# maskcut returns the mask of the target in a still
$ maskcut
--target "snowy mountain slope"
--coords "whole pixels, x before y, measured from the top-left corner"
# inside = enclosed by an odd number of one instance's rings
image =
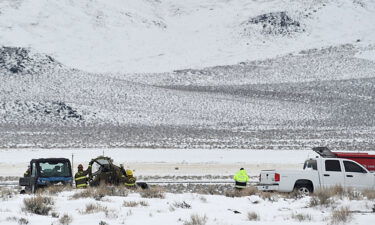
[[[313,0],[293,1],[275,0],[265,1],[223,0],[219,1],[145,0],[136,1],[124,0],[69,1],[26,0],[20,1],[0,0],[0,47],[0,70],[0,147],[37,146],[44,147],[89,147],[105,146],[128,147],[208,147],[298,149],[302,146],[326,144],[347,148],[372,148],[370,140],[374,133],[374,84],[375,64],[373,60],[375,5],[373,1],[335,1]]]
[[[360,53],[358,46],[350,45],[341,45],[339,46],[317,49],[307,49],[295,54],[291,54],[264,60],[259,60],[243,62],[233,65],[222,65],[200,69],[193,69],[177,70],[172,73],[156,74],[132,74],[126,75],[126,79],[138,82],[161,86],[211,86],[234,85],[259,84],[296,83],[302,82],[340,80],[350,79],[369,78],[374,77],[375,71],[375,63],[370,60],[359,58],[355,55]],[[124,77],[121,73],[118,77]]]
[[[53,57],[65,65],[86,71],[97,72],[159,72],[193,68],[198,69],[203,67],[234,64],[244,61],[273,57],[302,50],[356,42],[358,39],[363,46],[374,44],[375,36],[373,21],[375,20],[375,5],[374,1],[350,0],[336,0],[332,1],[320,0],[287,1],[283,0],[260,1],[228,0],[213,1],[189,0],[162,0],[158,1],[146,0],[135,1],[125,0],[70,1],[26,0],[21,1],[9,0],[1,0],[0,5],[0,45],[11,46],[29,47]]]
[[[33,101],[48,102],[65,102],[76,105],[80,108],[93,107],[95,113],[103,109],[108,114],[102,118],[121,124],[139,124],[156,125],[160,124],[177,125],[188,125],[217,126],[220,120],[220,124],[243,123],[250,119],[253,125],[268,124],[263,121],[268,121],[272,124],[285,122],[289,120],[294,121],[308,119],[314,112],[301,104],[289,105],[296,110],[292,114],[284,107],[282,102],[258,100],[254,102],[235,97],[215,95],[207,93],[189,93],[126,81],[93,74],[89,74],[74,70],[62,69],[58,71],[54,70],[50,73],[36,73],[32,76],[6,75],[1,77],[1,96],[3,101],[25,101],[23,105],[27,105]],[[12,110],[11,107],[19,108],[18,102],[14,104],[4,104],[4,122],[11,115],[23,110]],[[28,121],[28,117],[35,116],[27,111],[19,116],[19,122],[28,123],[38,122],[32,120]],[[285,115],[277,118],[274,113]]]
[[[7,62],[27,68],[37,67],[39,70],[14,71],[10,68],[0,64],[0,123],[2,136],[0,145],[8,147],[23,146],[46,146],[53,147],[84,146],[183,147],[220,147],[243,148],[299,148],[307,143],[315,145],[323,140],[335,146],[353,147],[351,137],[357,134],[359,138],[356,147],[368,148],[369,139],[373,133],[374,120],[372,114],[374,108],[373,99],[375,94],[373,90],[374,78],[369,75],[374,67],[374,62],[354,58],[344,47],[343,51],[330,51],[324,50],[308,51],[303,54],[230,66],[217,67],[185,73],[180,71],[170,74],[143,74],[143,81],[127,75],[123,78],[113,77],[106,74],[92,74],[69,68],[59,63],[52,58],[26,49],[6,48],[2,53],[8,55],[9,51],[19,53],[7,58]],[[312,68],[322,62],[335,63],[337,81],[311,81],[307,75],[305,82],[281,82],[281,76],[274,71],[291,71],[284,67],[295,64],[295,73],[289,76],[298,78],[298,74],[310,74],[320,78],[332,71],[331,67],[319,69],[315,75],[311,73],[307,61],[313,61]],[[356,69],[362,79],[343,79]],[[279,77],[279,83],[264,83],[259,74],[270,79]],[[200,78],[188,85],[184,82],[199,73]],[[155,82],[157,76],[168,78],[161,83]],[[51,69],[45,62],[53,61],[55,66]],[[218,80],[211,79],[213,73]]]

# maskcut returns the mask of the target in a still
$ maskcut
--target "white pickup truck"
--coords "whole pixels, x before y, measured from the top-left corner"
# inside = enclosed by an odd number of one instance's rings
[[[257,186],[258,190],[268,191],[291,192],[295,190],[303,194],[308,194],[320,188],[331,187],[337,185],[358,189],[375,189],[375,173],[370,173],[366,168],[354,161],[348,159],[336,158],[327,158],[317,157],[305,161],[303,170],[292,171],[284,170],[262,170],[260,175],[259,182]]]

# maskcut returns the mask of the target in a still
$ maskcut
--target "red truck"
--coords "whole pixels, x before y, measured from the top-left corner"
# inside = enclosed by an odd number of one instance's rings
[[[334,152],[330,151],[327,147],[314,147],[313,150],[314,151],[324,158],[340,158],[349,159],[354,161],[364,166],[367,170],[371,172],[375,172],[375,154],[362,153],[350,152]]]

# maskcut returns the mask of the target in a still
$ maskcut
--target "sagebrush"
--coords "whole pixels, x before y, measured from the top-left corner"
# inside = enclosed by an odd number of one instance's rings
[[[59,223],[62,225],[68,225],[72,223],[73,219],[72,217],[67,214],[65,214],[59,219]]]
[[[29,198],[25,198],[23,202],[24,203],[24,207],[23,209],[28,212],[40,215],[48,215],[51,210],[52,210],[54,203],[53,199],[51,197],[47,197],[38,195],[39,196]]]
[[[298,213],[296,214],[292,214],[292,219],[297,220],[299,222],[306,221],[310,221],[312,220],[312,216],[309,214],[302,213]]]
[[[195,214],[194,214],[190,216],[190,219],[184,222],[183,225],[205,225],[207,223],[208,219],[206,215],[202,216]]]
[[[118,186],[110,186],[112,187],[104,186],[100,186],[98,187],[90,187],[86,189],[80,191],[76,193],[71,197],[72,199],[87,198],[93,198],[97,200],[101,200],[103,197],[108,196],[120,196],[124,197],[128,196],[128,195],[130,191],[126,187]]]
[[[350,211],[348,207],[342,207],[336,210],[333,210],[331,214],[330,219],[331,224],[342,224],[350,222],[352,220],[352,216]]]
[[[254,212],[248,212],[247,215],[247,219],[250,221],[259,221],[260,219],[260,217],[258,213]]]
[[[159,198],[164,199],[165,197],[165,193],[164,189],[163,189],[159,187],[150,187],[152,188],[145,189],[140,191],[140,193],[141,197],[146,198]]]

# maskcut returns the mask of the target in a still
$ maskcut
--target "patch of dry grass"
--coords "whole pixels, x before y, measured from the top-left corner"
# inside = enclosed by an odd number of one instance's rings
[[[108,196],[120,196],[124,197],[128,196],[128,195],[130,191],[126,187],[118,186],[110,186],[112,187],[104,186],[100,186],[98,187],[90,187],[86,189],[81,190],[73,195],[71,198],[73,199],[86,198],[93,198],[97,200],[101,200],[103,197]]]
[[[174,209],[175,208],[190,209],[191,207],[192,206],[184,201],[181,202],[174,202],[173,205]]]
[[[40,215],[48,215],[49,213],[52,209],[52,205],[54,205],[54,202],[52,198],[51,197],[47,197],[38,195],[36,197],[26,198],[24,200],[24,206],[23,210],[28,212]]]
[[[105,214],[108,210],[108,208],[97,203],[95,204],[91,203],[86,205],[84,210],[79,212],[82,214],[90,214],[100,212],[104,212]]]
[[[21,218],[23,217],[19,218],[14,216],[12,217],[8,217],[7,216],[6,221],[12,222],[16,222],[20,225],[25,225],[29,224],[29,221],[25,218]]]
[[[279,197],[279,193],[273,192],[260,192],[259,195],[259,197],[263,199],[263,200],[267,200],[271,202],[273,202],[277,201]]]
[[[369,200],[374,200],[375,198],[375,190],[367,189],[368,190],[363,190],[362,193],[363,196]]]
[[[293,219],[300,222],[306,221],[310,221],[312,220],[312,216],[310,214],[300,213],[295,214],[293,213],[291,217]]]
[[[140,202],[134,201],[124,201],[123,204],[124,207],[133,207],[142,206],[144,207],[149,206],[148,202],[144,201],[138,201]]]
[[[139,201],[139,204],[144,207],[150,206],[149,205],[149,203],[145,201]]]
[[[67,185],[53,185],[43,188],[41,188],[36,191],[36,194],[43,194],[47,195],[54,196],[64,191],[71,191],[73,188],[71,186]]]
[[[254,212],[248,212],[247,215],[247,219],[250,221],[259,221],[260,219],[260,217],[258,213]]]
[[[199,196],[201,197],[199,198],[202,203],[207,203],[207,198],[203,196]]]
[[[147,189],[145,189],[140,191],[140,194],[142,198],[159,198],[164,199],[165,197],[165,193],[164,189],[163,189],[159,187],[151,187]]]
[[[343,207],[336,210],[333,210],[330,217],[330,223],[333,224],[344,224],[349,222],[352,220],[352,216],[350,211],[348,207]]]
[[[334,196],[334,192],[330,190],[332,190],[333,189],[328,189],[322,188],[324,189],[319,189],[314,192],[310,200],[309,205],[311,207],[322,205],[328,206],[328,205],[332,204],[332,197]]]
[[[61,218],[60,216],[59,223],[62,225],[68,225],[72,223],[73,222],[73,218],[67,214],[64,214]]]
[[[139,204],[139,202],[133,201],[124,201],[123,204],[124,207],[137,207]]]
[[[364,198],[365,197],[368,199],[375,199],[375,190],[368,190],[360,191],[350,188],[344,188],[341,186],[335,186],[331,188],[324,188],[316,190],[312,195],[312,197],[309,205],[312,207],[316,206],[323,205],[327,206],[332,204],[333,203],[335,198],[344,199],[342,198],[347,198],[350,200],[360,200]]]
[[[198,214],[195,214],[191,215],[190,219],[184,222],[183,225],[205,225],[207,223],[208,219],[206,215],[202,216],[196,215]]]
[[[250,186],[248,187],[240,190],[236,189],[228,190],[225,194],[225,196],[230,197],[241,197],[254,195],[258,193],[258,189],[257,188],[253,186]]]
[[[17,192],[13,189],[5,187],[0,187],[0,199],[5,200],[12,198],[15,194],[16,195]]]

